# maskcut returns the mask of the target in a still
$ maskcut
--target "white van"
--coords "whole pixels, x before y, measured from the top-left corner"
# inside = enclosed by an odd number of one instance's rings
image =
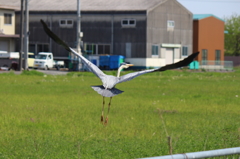
[[[34,68],[37,69],[37,68],[41,69],[50,70],[48,69],[53,68],[54,64],[53,55],[51,52],[41,52],[37,55],[36,56],[34,62]]]

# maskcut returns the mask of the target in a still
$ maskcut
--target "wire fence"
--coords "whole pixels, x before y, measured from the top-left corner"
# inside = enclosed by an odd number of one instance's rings
[[[232,71],[233,69],[233,62],[231,61],[202,61],[198,64],[200,64],[199,68],[201,69],[210,70],[214,70],[218,71],[216,70],[223,71]]]

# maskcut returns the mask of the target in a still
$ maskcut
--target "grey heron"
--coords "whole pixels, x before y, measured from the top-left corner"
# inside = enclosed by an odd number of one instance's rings
[[[110,109],[112,97],[121,93],[124,92],[114,87],[117,85],[117,84],[131,80],[141,75],[148,73],[159,71],[164,71],[178,68],[189,65],[199,53],[200,52],[193,53],[183,60],[176,63],[170,64],[159,68],[153,69],[144,70],[136,72],[125,74],[127,75],[120,76],[120,72],[122,68],[127,68],[133,65],[131,64],[127,64],[125,63],[119,67],[117,76],[107,75],[100,70],[97,66],[92,63],[83,56],[67,45],[67,44],[51,31],[43,20],[41,20],[44,30],[48,36],[54,40],[57,43],[62,46],[69,52],[71,52],[75,55],[81,59],[81,60],[89,70],[93,73],[102,81],[102,85],[95,86],[91,86],[97,93],[103,96],[103,101],[102,110],[101,121],[104,125],[108,123],[108,116]],[[104,98],[106,97],[110,97],[110,100],[108,106],[108,112],[104,122],[104,108],[105,102]]]

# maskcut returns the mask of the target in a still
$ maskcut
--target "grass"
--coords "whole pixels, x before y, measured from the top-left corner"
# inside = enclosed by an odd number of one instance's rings
[[[223,73],[203,72],[173,71],[159,72],[140,76],[131,81],[119,84],[117,88],[126,92],[113,98],[108,127],[100,124],[102,104],[102,97],[91,89],[90,85],[100,85],[101,81],[91,73],[72,73],[56,76],[46,75],[36,72],[24,72],[20,75],[9,73],[0,74],[0,99],[1,103],[0,116],[0,158],[6,159],[23,158],[45,158],[49,159],[68,158],[135,158],[168,155],[169,149],[166,137],[171,136],[173,154],[218,149],[240,146],[240,94],[239,90],[240,84],[240,70],[238,69],[234,72]],[[105,72],[109,74],[115,74],[115,72]],[[106,98],[106,105],[110,99]]]

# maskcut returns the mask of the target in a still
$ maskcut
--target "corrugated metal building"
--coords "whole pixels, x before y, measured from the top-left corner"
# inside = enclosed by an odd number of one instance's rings
[[[192,13],[175,0],[123,0],[119,1],[113,0],[81,0],[81,30],[83,34],[84,49],[89,53],[98,55],[101,54],[107,54],[122,55],[126,57],[126,61],[133,63],[138,66],[147,67],[156,67],[175,62],[183,58],[192,53]],[[30,46],[29,51],[37,53],[41,51],[52,51],[56,59],[68,59],[69,54],[64,50],[48,38],[44,32],[39,22],[41,18],[46,22],[53,31],[63,39],[72,47],[76,48],[76,37],[77,33],[76,22],[77,16],[76,12],[77,8],[77,0],[40,0],[31,0],[29,3],[30,16],[29,27],[30,31],[29,44]],[[0,3],[4,3],[10,5],[20,6],[20,0],[0,0]],[[20,12],[16,11],[16,33],[19,33]]]

